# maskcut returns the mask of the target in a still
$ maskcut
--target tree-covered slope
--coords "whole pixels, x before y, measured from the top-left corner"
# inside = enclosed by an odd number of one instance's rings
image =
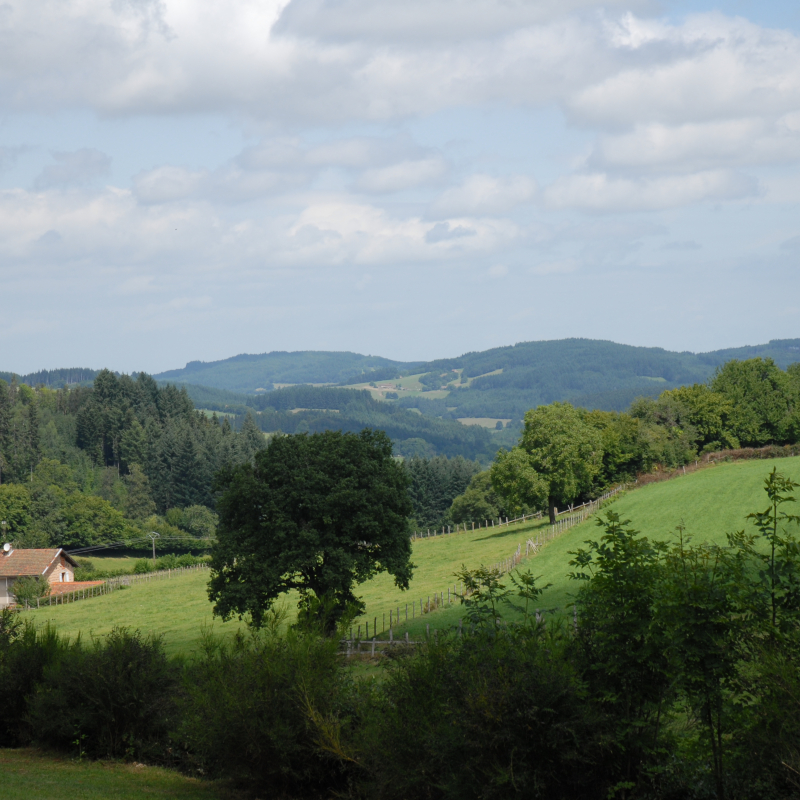
[[[344,381],[371,380],[376,376],[381,379],[385,373],[390,374],[415,367],[415,363],[399,362],[377,356],[366,356],[349,352],[304,351],[290,352],[277,351],[263,354],[242,354],[224,360],[212,362],[194,361],[187,364],[183,369],[172,370],[153,376],[158,380],[164,380],[176,383],[189,383],[240,392],[251,393],[271,389],[274,384],[301,384],[340,383]]]
[[[306,384],[335,383],[363,388],[372,382],[375,399],[391,399],[403,408],[417,408],[423,415],[450,418],[490,418],[520,420],[526,409],[564,399],[582,407],[623,411],[637,396],[655,396],[665,389],[706,381],[721,364],[733,358],[770,357],[782,368],[800,360],[800,340],[774,340],[766,344],[695,354],[583,338],[522,343],[430,362],[403,362],[352,353],[298,352],[278,352],[259,355],[242,355],[219,362],[192,362],[183,369],[162,373],[155,378],[179,384],[192,384],[248,394],[271,389],[274,384]],[[410,388],[402,376],[419,375],[416,386]]]

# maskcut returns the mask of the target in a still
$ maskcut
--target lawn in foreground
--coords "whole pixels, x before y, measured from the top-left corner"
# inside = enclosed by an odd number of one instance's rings
[[[218,785],[190,778],[175,772],[155,767],[114,762],[97,762],[81,761],[60,755],[29,749],[0,749],[0,796],[5,800],[138,800],[143,797],[182,800],[223,800],[234,796]]]

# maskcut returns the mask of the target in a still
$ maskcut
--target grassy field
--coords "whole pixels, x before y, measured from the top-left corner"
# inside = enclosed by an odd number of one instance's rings
[[[231,793],[212,783],[189,778],[168,770],[143,765],[106,762],[82,762],[59,755],[28,749],[0,750],[0,796],[5,800],[104,800],[139,800],[143,797],[182,800],[221,800],[234,797]]]
[[[138,584],[108,595],[61,606],[49,606],[27,612],[37,622],[50,622],[66,635],[105,635],[117,624],[163,634],[168,653],[190,653],[196,646],[204,630],[210,630],[216,635],[229,636],[239,628],[239,621],[222,622],[213,618],[206,592],[208,571],[202,570],[162,580]],[[454,586],[453,574],[463,564],[474,568],[485,562],[492,564],[510,557],[518,545],[537,532],[545,523],[538,521],[529,524],[485,529],[414,541],[412,560],[417,565],[409,591],[403,593],[395,587],[390,576],[380,575],[360,587],[359,593],[367,604],[367,610],[362,622],[365,631],[368,618],[372,634],[376,617],[381,630],[385,614],[387,627],[391,608],[394,612],[400,606],[404,618],[406,604],[416,603],[416,614],[409,607],[409,617],[414,623],[399,630],[403,634],[407,628],[414,636],[424,629],[425,621],[419,621],[419,603]],[[297,599],[289,594],[285,600],[291,620],[294,615]]]
[[[800,458],[724,464],[629,492],[614,501],[613,508],[650,538],[669,539],[682,521],[695,541],[725,542],[725,533],[746,527],[745,515],[766,506],[762,481],[773,465],[800,482]],[[389,611],[400,609],[401,623],[394,631],[401,637],[407,630],[412,638],[420,636],[428,624],[439,630],[456,624],[463,613],[457,603],[419,618],[419,602],[455,586],[453,575],[463,564],[472,569],[482,564],[491,565],[511,556],[518,546],[548,526],[542,521],[414,541],[412,560],[417,565],[409,592],[400,592],[387,574],[378,576],[358,589],[368,607],[361,626],[369,619],[371,634],[376,617],[380,631],[385,619],[388,626]],[[214,621],[205,591],[208,572],[200,571],[164,581],[135,586],[106,597],[29,612],[36,621],[49,620],[65,633],[105,634],[115,625],[126,625],[164,634],[169,653],[189,653],[195,648],[204,627],[224,636],[238,629],[239,623]],[[585,540],[599,536],[595,521],[590,519],[551,542],[522,565],[551,586],[542,597],[542,608],[565,608],[575,587],[568,578],[570,551],[582,546]],[[291,616],[297,599],[286,597]],[[405,624],[405,606],[409,606],[409,624]]]

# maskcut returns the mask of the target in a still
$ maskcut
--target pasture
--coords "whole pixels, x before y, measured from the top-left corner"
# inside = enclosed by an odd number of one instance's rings
[[[138,764],[81,761],[62,755],[30,749],[0,749],[0,771],[3,799],[8,800],[113,800],[139,800],[143,797],[176,800],[221,800],[235,797],[219,785],[187,777],[166,769]]]
[[[772,466],[800,482],[800,457],[724,464],[630,491],[613,501],[613,509],[647,537],[668,540],[675,536],[675,527],[682,523],[695,542],[707,541],[725,544],[725,533],[747,528],[746,514],[767,507],[762,482]],[[464,565],[470,568],[494,564],[510,557],[521,543],[524,554],[526,538],[534,538],[549,526],[543,520],[415,540],[412,559],[416,567],[409,591],[397,590],[390,576],[380,574],[357,590],[367,604],[366,613],[359,621],[364,637],[368,620],[371,636],[377,619],[379,633],[389,622],[389,612],[400,613],[400,624],[393,629],[399,638],[407,631],[412,639],[425,635],[426,625],[439,630],[456,625],[463,612],[456,600],[449,606],[420,617],[419,608],[437,593],[455,589],[454,573]],[[229,635],[240,627],[239,621],[222,622],[213,618],[206,593],[207,571],[201,570],[162,581],[142,584],[100,598],[28,612],[37,622],[49,621],[65,634],[104,635],[116,624],[164,634],[167,652],[189,654],[197,645],[204,629],[219,635]],[[542,609],[567,609],[575,584],[568,580],[570,553],[600,535],[594,517],[562,534],[520,565],[539,577],[541,584],[552,583],[541,599]],[[289,619],[293,618],[296,599],[286,596]]]

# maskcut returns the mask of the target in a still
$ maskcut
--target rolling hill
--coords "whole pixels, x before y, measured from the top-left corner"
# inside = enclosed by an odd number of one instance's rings
[[[656,395],[665,389],[708,380],[719,365],[733,358],[771,357],[783,368],[800,359],[800,339],[774,340],[767,344],[702,353],[677,353],[658,348],[637,347],[599,340],[570,339],[524,343],[428,362],[401,362],[350,353],[298,352],[240,356],[217,362],[192,362],[184,368],[155,375],[156,380],[210,387],[250,395],[262,393],[276,384],[333,384],[372,391],[374,399],[389,400],[404,408],[415,409],[424,415],[456,419],[521,419],[525,411],[537,405],[566,400],[583,407],[623,411],[637,395]]]

